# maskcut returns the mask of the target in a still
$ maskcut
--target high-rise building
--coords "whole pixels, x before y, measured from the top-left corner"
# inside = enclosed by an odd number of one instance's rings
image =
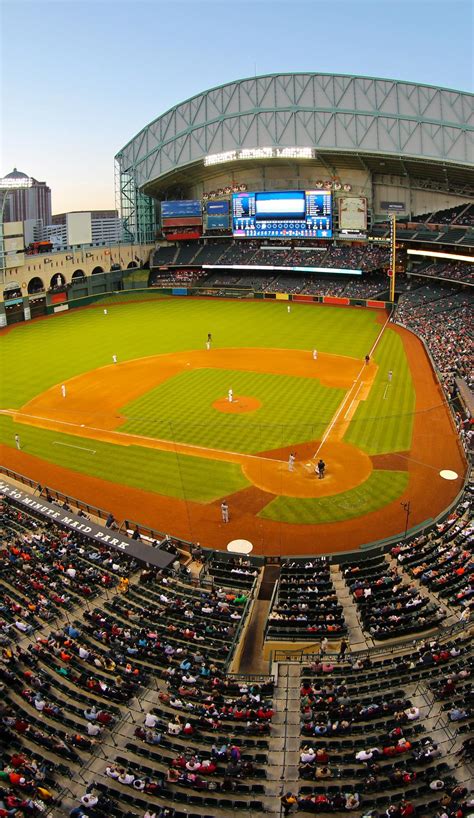
[[[5,205],[4,222],[22,221],[42,219],[44,224],[50,224],[52,219],[51,198],[51,191],[47,184],[30,177],[14,168],[15,169],[0,180],[0,187],[4,193],[9,190]]]

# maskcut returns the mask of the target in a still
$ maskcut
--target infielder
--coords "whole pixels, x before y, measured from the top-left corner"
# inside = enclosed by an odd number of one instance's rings
[[[227,502],[224,500],[221,504],[221,514],[222,520],[225,524],[229,522],[229,508]]]
[[[317,360],[318,354],[316,349],[313,349],[312,356],[314,360]]]
[[[294,468],[296,457],[295,453],[291,452],[289,456],[288,463],[288,470],[292,472],[293,470],[294,472]]]
[[[231,404],[233,401],[233,391],[234,390],[230,389],[228,391],[228,400]]]
[[[64,398],[66,397],[67,391],[66,387],[63,383],[61,386],[61,391],[63,399]]]

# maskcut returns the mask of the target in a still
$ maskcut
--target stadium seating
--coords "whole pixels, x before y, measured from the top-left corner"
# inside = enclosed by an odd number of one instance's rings
[[[347,632],[341,605],[339,604],[330,575],[330,563],[325,557],[307,560],[292,560],[284,562],[281,569],[279,586],[268,619],[266,638],[284,640],[315,638],[322,636],[341,636]]]
[[[413,584],[407,584],[395,568],[391,567],[384,556],[380,555],[348,564],[342,571],[347,584],[359,609],[361,620],[366,631],[375,639],[380,640],[396,636],[401,636],[429,629],[443,620],[445,613]]]

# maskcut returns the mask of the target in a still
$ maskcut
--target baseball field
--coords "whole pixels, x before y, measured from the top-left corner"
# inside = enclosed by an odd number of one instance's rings
[[[221,549],[236,536],[252,540],[256,553],[273,554],[343,551],[405,530],[406,518],[402,504],[410,500],[410,527],[431,519],[451,502],[459,491],[465,466],[443,394],[421,342],[408,331],[389,323],[385,311],[292,303],[290,313],[285,302],[144,296],[132,298],[126,294],[101,300],[94,305],[5,329],[1,337],[0,436],[3,464],[46,485],[113,512],[118,519],[136,521],[183,538]],[[230,508],[230,523],[222,523],[219,507],[225,498]],[[449,483],[439,476],[441,469],[453,469],[460,477]],[[327,464],[323,480],[314,471],[319,458]],[[288,464],[291,452],[295,455],[294,469]]]

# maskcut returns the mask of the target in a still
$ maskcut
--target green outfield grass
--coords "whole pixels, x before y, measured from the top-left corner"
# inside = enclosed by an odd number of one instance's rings
[[[249,485],[239,466],[231,463],[190,456],[136,446],[121,446],[42,429],[15,422],[10,417],[0,415],[0,435],[2,442],[14,447],[14,437],[16,433],[20,436],[22,451],[62,467],[105,480],[177,498],[207,503],[237,491]]]
[[[108,316],[103,315],[103,304],[14,327],[1,338],[2,374],[0,386],[0,407],[17,408],[43,391],[74,376],[111,363],[113,353],[121,361],[149,355],[192,349],[203,349],[208,332],[213,332],[214,348],[244,347],[312,349],[360,358],[370,349],[381,327],[373,311],[293,304],[291,314],[287,314],[287,305],[283,302],[241,301],[176,298],[108,306]]]
[[[321,524],[346,520],[365,515],[380,508],[401,496],[408,485],[408,472],[398,471],[374,470],[366,481],[354,489],[332,496],[317,498],[310,498],[278,497],[264,508],[259,516],[268,519],[296,524]]]
[[[389,326],[385,331],[374,353],[374,359],[379,367],[375,382],[368,398],[360,403],[344,439],[360,448],[369,454],[380,454],[408,450],[411,445],[416,395],[402,341],[399,336]],[[391,369],[393,373],[392,382],[388,384],[388,373]]]
[[[252,452],[266,451],[320,438],[345,393],[343,389],[325,387],[315,379],[240,371],[213,369],[199,369],[183,372],[171,378],[121,409],[129,421],[119,429],[127,432],[231,451]],[[263,405],[251,414],[225,414],[212,407],[213,401],[227,397],[228,388],[232,388],[235,396],[257,397]]]

